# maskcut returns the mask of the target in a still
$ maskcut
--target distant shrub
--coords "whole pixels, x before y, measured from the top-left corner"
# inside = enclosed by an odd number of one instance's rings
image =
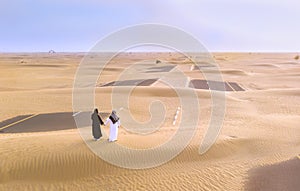
[[[299,58],[299,55],[297,55],[293,58],[296,60],[300,59]]]

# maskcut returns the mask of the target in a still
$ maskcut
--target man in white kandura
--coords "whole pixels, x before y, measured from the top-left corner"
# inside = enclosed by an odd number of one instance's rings
[[[110,130],[109,137],[108,141],[110,142],[117,141],[118,131],[118,129],[120,125],[120,120],[118,116],[117,115],[115,110],[113,110],[111,114],[107,119],[105,123],[106,126],[108,122],[110,125]]]

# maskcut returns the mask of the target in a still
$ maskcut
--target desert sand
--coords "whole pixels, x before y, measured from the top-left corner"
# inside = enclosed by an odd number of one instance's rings
[[[215,144],[203,156],[198,153],[199,146],[207,129],[210,118],[211,103],[209,90],[196,89],[200,104],[200,123],[195,135],[187,147],[176,157],[167,163],[155,168],[136,170],[121,168],[107,163],[93,153],[87,146],[81,137],[76,127],[57,130],[43,128],[46,122],[41,120],[38,125],[44,130],[40,132],[28,132],[0,133],[0,190],[250,190],[300,190],[300,162],[300,97],[300,60],[296,59],[296,53],[216,53],[213,55],[225,81],[238,83],[245,91],[226,91],[226,111],[222,129]],[[75,73],[84,53],[34,53],[4,54],[0,55],[0,122],[23,115],[68,112],[72,112],[72,90]],[[115,58],[105,70],[97,85],[95,102],[102,112],[111,112],[110,95],[113,87],[103,85],[110,82],[127,67],[134,62],[145,59],[164,60],[183,70],[193,78],[197,71],[191,70],[192,64],[177,54],[163,53],[128,53]],[[174,92],[158,82],[149,86],[138,87],[132,92],[130,110],[137,120],[146,121],[150,118],[147,105],[156,98],[165,103],[168,116],[172,116],[178,106],[179,102]],[[147,136],[139,136],[120,128],[118,144],[138,149],[153,147],[166,141],[176,132],[176,125],[172,126],[172,118],[167,118],[161,129]],[[106,142],[105,136],[98,144]],[[108,126],[101,129],[108,133]]]

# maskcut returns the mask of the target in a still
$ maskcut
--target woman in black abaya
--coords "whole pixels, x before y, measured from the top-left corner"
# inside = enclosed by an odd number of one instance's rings
[[[99,140],[102,136],[101,127],[100,129],[100,124],[102,125],[104,124],[101,118],[98,113],[98,109],[96,108],[94,111],[94,112],[91,117],[92,121],[92,133],[95,140],[95,141]]]

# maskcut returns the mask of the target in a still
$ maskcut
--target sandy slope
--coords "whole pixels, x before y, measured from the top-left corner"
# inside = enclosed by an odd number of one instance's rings
[[[196,134],[186,149],[171,161],[159,167],[143,170],[130,170],[117,167],[105,162],[88,149],[76,129],[52,132],[8,134],[0,134],[0,190],[96,190],[232,190],[299,190],[300,160],[296,157],[300,152],[300,107],[299,103],[300,99],[300,62],[294,59],[295,54],[255,54],[219,53],[214,56],[219,65],[225,81],[237,82],[245,88],[245,92],[226,92],[226,112],[222,130],[215,145],[204,155],[198,155],[199,145],[209,124],[210,114],[210,93],[205,90],[196,90],[200,100],[200,123]],[[36,54],[28,55],[0,54],[0,121],[19,115],[35,113],[46,113],[68,111],[72,111],[72,85],[77,66],[82,58],[82,54]],[[133,93],[131,98],[134,103],[130,107],[132,113],[139,121],[146,121],[150,118],[147,108],[141,107],[158,98],[166,104],[168,116],[172,116],[178,105],[178,100],[172,91],[156,83],[157,87],[139,87]],[[121,128],[118,143],[133,148],[147,148],[155,146],[165,141],[176,132],[176,126],[172,126],[172,119],[168,119],[159,131],[146,137],[132,134]],[[116,72],[121,72],[120,63],[131,63],[144,58],[154,58],[167,59],[177,63],[191,76],[196,76],[195,71],[190,71],[188,61],[181,59],[180,55],[159,54],[139,55],[121,55],[113,60],[110,67],[106,69],[103,81],[110,81],[114,79]],[[104,111],[111,111],[111,106],[109,100],[111,89],[110,87],[96,89],[96,104]],[[108,133],[108,126],[102,129]],[[96,144],[106,143],[104,139]]]

